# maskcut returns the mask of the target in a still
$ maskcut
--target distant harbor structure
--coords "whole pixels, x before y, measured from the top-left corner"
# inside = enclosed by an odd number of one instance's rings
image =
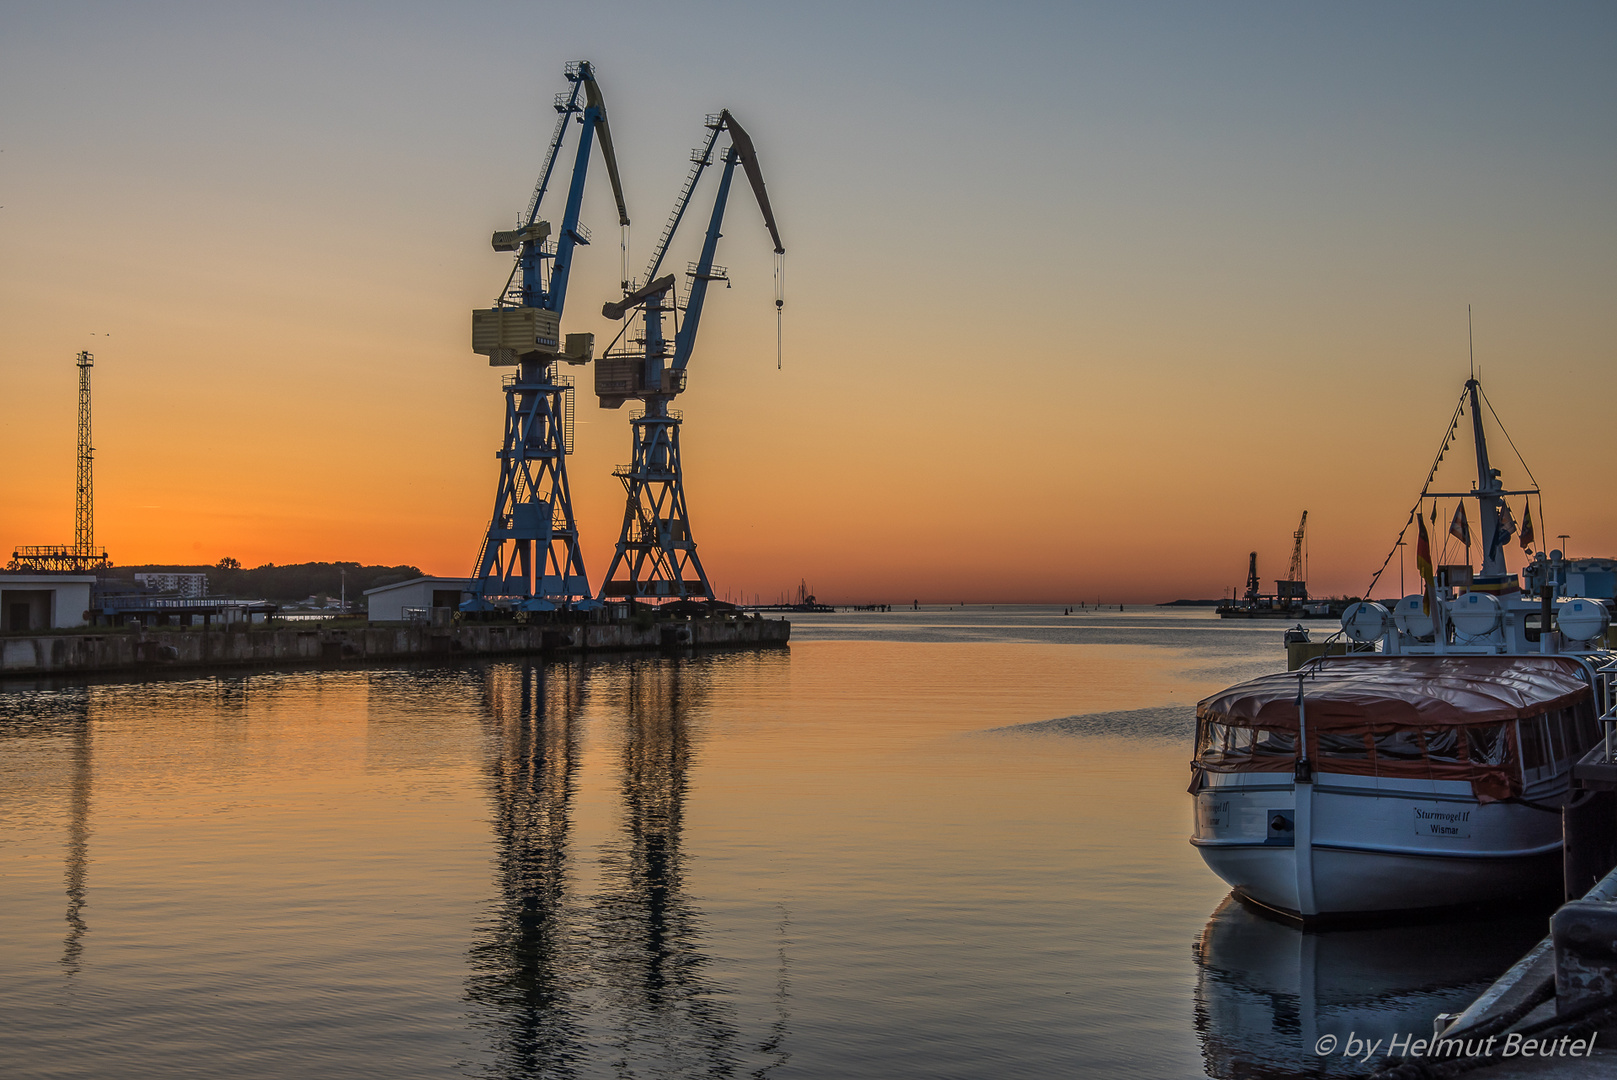
[[[1275,580],[1275,592],[1263,594],[1257,566],[1258,552],[1250,552],[1246,589],[1239,598],[1233,597],[1218,602],[1215,611],[1222,618],[1276,618],[1285,619],[1338,617],[1346,606],[1346,601],[1334,599],[1310,599],[1307,588],[1306,535],[1308,511],[1304,509],[1298,528],[1292,533],[1293,543],[1287,578]]]

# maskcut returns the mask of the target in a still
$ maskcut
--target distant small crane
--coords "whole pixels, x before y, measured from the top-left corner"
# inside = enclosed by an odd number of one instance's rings
[[[777,272],[776,309],[782,308],[780,261],[784,252],[752,140],[727,110],[705,118],[709,133],[705,145],[691,152],[692,168],[650,260],[642,287],[625,282],[625,296],[602,306],[603,317],[616,320],[637,311],[595,366],[595,389],[603,408],[617,408],[632,398],[645,402],[643,414],[631,416],[633,454],[631,463],[615,470],[627,493],[620,537],[599,596],[641,599],[714,599],[714,591],[697,554],[688,519],[680,452],[681,414],[667,407],[686,387],[687,367],[693,352],[709,282],[728,281],[726,268],[713,264],[735,166],[743,166],[774,244]],[[673,275],[657,276],[700,176],[713,161],[714,147],[724,131],[731,137],[700,258],[688,266],[689,295],[680,305]],[[671,357],[663,326],[664,312],[671,313],[677,326]],[[625,341],[631,327],[639,325],[643,334]]]
[[[1293,533],[1294,545],[1291,557],[1288,576],[1290,580],[1299,582],[1307,580],[1303,560],[1303,549],[1308,511],[1304,510],[1297,530]]]
[[[1298,527],[1293,534],[1294,543],[1289,566],[1287,580],[1277,581],[1277,594],[1280,600],[1285,601],[1290,600],[1303,601],[1307,600],[1306,571],[1304,560],[1304,544],[1306,531],[1307,511],[1304,510]]]

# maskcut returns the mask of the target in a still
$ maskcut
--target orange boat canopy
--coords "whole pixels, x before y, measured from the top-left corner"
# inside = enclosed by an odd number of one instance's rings
[[[1589,699],[1592,692],[1576,659],[1550,655],[1475,656],[1362,656],[1331,657],[1311,666],[1302,683],[1309,732],[1377,733],[1499,723],[1530,718]],[[1278,673],[1245,682],[1199,702],[1197,720],[1233,726],[1296,732],[1299,673]]]

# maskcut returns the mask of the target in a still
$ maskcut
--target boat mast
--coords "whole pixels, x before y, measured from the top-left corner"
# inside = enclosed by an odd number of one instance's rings
[[[1490,467],[1480,407],[1480,382],[1474,377],[1466,382],[1472,416],[1478,475],[1476,492],[1479,504],[1479,528],[1483,551],[1481,573],[1483,577],[1503,576],[1507,573],[1504,556],[1504,544],[1494,542],[1499,526],[1501,498],[1497,493],[1503,489],[1498,473]]]

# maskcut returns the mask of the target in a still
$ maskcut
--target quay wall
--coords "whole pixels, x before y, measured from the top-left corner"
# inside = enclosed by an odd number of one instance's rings
[[[548,625],[540,624],[471,624],[449,627],[411,626],[375,626],[364,628],[234,628],[180,632],[111,630],[103,634],[89,633],[0,637],[0,676],[28,676],[233,666],[270,666],[591,651],[647,651],[660,649],[782,645],[789,639],[790,623],[782,619],[703,620],[639,626],[631,622]]]

